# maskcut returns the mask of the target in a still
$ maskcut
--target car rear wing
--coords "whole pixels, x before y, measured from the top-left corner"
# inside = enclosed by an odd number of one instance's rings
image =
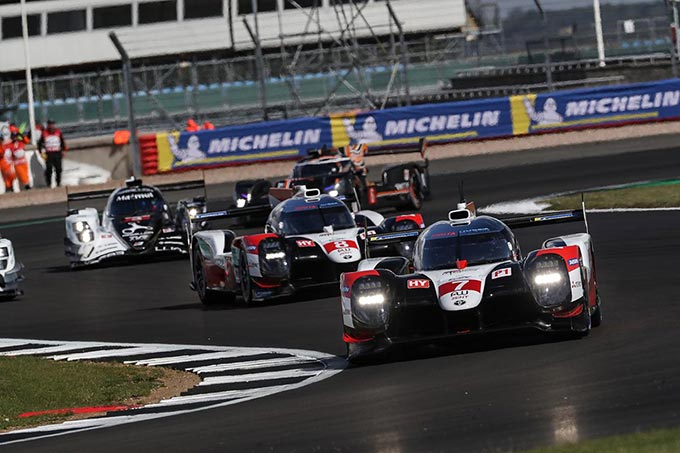
[[[366,147],[364,151],[366,156],[393,155],[415,153],[419,153],[422,159],[426,160],[426,154],[428,146],[426,138],[422,137],[418,141],[417,143],[411,145],[395,146],[384,146],[373,148]],[[342,148],[344,156],[351,157],[351,146],[346,146]],[[359,145],[363,147],[367,145]]]
[[[269,213],[271,211],[271,207],[266,205],[255,206],[225,210],[208,212],[204,213],[199,213],[192,217],[191,221],[195,223],[213,220],[218,220],[242,217],[252,215]]]
[[[565,223],[578,222],[582,221],[587,223],[584,209],[577,210],[561,211],[547,213],[537,214],[506,218],[500,218],[509,228],[522,228],[526,227],[547,225]]]
[[[71,212],[71,203],[78,201],[83,201],[103,199],[108,198],[113,191],[117,189],[109,189],[93,191],[75,191],[71,192],[66,186],[67,196],[67,211]],[[206,199],[206,192],[205,181],[201,179],[182,182],[163,184],[152,186],[164,192],[168,192],[201,189],[203,192],[203,199]],[[132,178],[126,181],[126,187],[142,186],[142,179]]]
[[[388,245],[406,242],[415,241],[419,237],[423,230],[421,229],[414,230],[396,231],[394,232],[377,234],[373,235],[367,234],[367,243],[370,245]]]

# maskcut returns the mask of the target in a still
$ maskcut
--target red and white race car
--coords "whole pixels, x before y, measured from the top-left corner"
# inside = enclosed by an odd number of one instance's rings
[[[300,187],[295,195],[279,203],[270,211],[264,233],[238,236],[232,230],[207,230],[194,233],[191,243],[191,259],[193,275],[192,288],[196,290],[202,303],[231,300],[238,294],[248,303],[292,294],[297,288],[337,282],[342,273],[356,270],[358,263],[368,256],[380,256],[389,255],[410,256],[413,243],[424,223],[420,214],[399,215],[387,219],[375,212],[363,211],[353,214],[343,202],[317,190]],[[200,214],[193,218],[196,223],[253,214],[258,207]],[[275,189],[288,192],[293,195],[293,190]],[[394,237],[402,239],[395,244]],[[369,244],[367,237],[373,239]]]
[[[361,261],[357,271],[343,274],[340,284],[345,341],[350,360],[384,351],[394,344],[418,341],[429,341],[456,336],[528,327],[553,332],[570,332],[578,336],[587,334],[593,326],[600,325],[602,318],[591,235],[587,233],[570,234],[545,240],[542,248],[523,256],[511,228],[584,220],[584,210],[561,212],[501,220],[486,216],[477,216],[473,205],[462,203],[458,209],[450,212],[447,220],[435,223],[422,232],[415,244],[412,259],[406,257],[376,258]]]

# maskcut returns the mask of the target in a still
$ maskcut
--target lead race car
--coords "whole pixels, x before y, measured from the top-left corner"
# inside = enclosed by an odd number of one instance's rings
[[[117,257],[138,257],[156,254],[188,254],[188,227],[191,223],[190,218],[206,210],[205,196],[180,200],[173,214],[161,190],[166,192],[191,190],[205,188],[203,180],[157,186],[144,185],[141,180],[132,178],[124,186],[113,191],[109,190],[68,194],[69,209],[65,222],[66,236],[64,240],[66,254],[72,268],[92,265]],[[70,209],[71,203],[79,201],[89,201],[104,198],[108,199],[100,220],[97,209],[91,208]]]
[[[23,280],[23,265],[16,259],[12,243],[9,239],[3,238],[0,234],[0,300],[5,300],[12,299],[23,294],[22,290],[18,287]]]
[[[477,216],[473,204],[461,203],[456,210],[450,212],[448,220],[436,222],[425,230],[416,241],[412,260],[402,257],[370,259],[361,262],[357,271],[343,274],[340,283],[345,343],[350,361],[385,352],[391,345],[419,341],[430,341],[462,335],[528,327],[550,332],[562,332],[582,336],[601,323],[602,317],[591,235],[587,233],[571,234],[547,239],[541,248],[523,257],[518,243],[510,227],[516,228],[574,221],[585,221],[585,209],[501,220],[486,216]]]
[[[424,223],[419,213],[385,218],[376,212],[363,211],[352,214],[347,206],[341,201],[314,189],[299,187],[295,191],[288,189],[272,189],[273,208],[267,220],[264,233],[238,236],[232,230],[204,230],[193,234],[191,256],[193,280],[191,286],[198,294],[201,301],[206,304],[234,299],[236,295],[241,295],[247,304],[292,294],[298,288],[338,282],[341,272],[355,270],[359,261],[368,255],[410,255],[413,243]],[[262,207],[249,208],[199,214],[193,220],[199,222],[250,215]],[[395,236],[404,240],[397,244],[389,243]],[[370,246],[366,241],[367,236],[372,239]]]

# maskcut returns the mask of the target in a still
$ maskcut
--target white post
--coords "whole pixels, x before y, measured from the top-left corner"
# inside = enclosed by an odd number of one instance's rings
[[[21,0],[21,12],[22,30],[24,49],[26,79],[28,99],[29,125],[32,143],[36,145],[35,126],[34,96],[33,94],[32,77],[29,46],[28,31],[27,17],[25,0]]]
[[[674,18],[675,36],[676,55],[680,58],[680,38],[679,34],[680,32],[679,28],[679,23],[678,6],[677,4],[678,0],[673,0],[673,14]]]
[[[596,32],[599,61],[599,65],[603,68],[606,64],[605,59],[605,50],[603,37],[602,24],[601,12],[600,7],[600,0],[593,0]]]

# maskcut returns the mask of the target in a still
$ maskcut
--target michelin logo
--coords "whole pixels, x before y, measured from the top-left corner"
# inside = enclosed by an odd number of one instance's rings
[[[676,90],[649,94],[625,96],[608,97],[596,99],[585,99],[568,102],[563,115],[559,113],[559,107],[557,102],[553,97],[549,97],[545,100],[542,111],[536,111],[529,98],[524,97],[523,101],[526,112],[533,123],[539,125],[558,125],[568,118],[611,114],[616,113],[636,112],[663,108],[676,107],[680,104],[680,90]]]
[[[168,134],[168,142],[172,153],[175,157],[177,162],[188,162],[205,159],[207,154],[200,150],[200,139],[195,135],[190,136],[187,142],[187,149],[181,149],[175,138],[172,134]]]
[[[348,135],[352,143],[357,144],[366,144],[383,141],[383,137],[377,130],[377,124],[375,118],[372,116],[368,116],[364,121],[363,128],[360,130],[356,130],[350,119],[344,118],[342,121]]]
[[[543,107],[543,111],[537,112],[529,99],[525,96],[524,101],[525,110],[530,119],[535,123],[539,125],[545,125],[558,124],[563,122],[563,116],[557,112],[557,104],[554,98],[550,97],[546,100]]]
[[[418,133],[423,134],[437,132],[442,132],[463,129],[468,129],[492,127],[498,126],[500,121],[501,111],[497,110],[494,111],[483,111],[479,112],[447,115],[439,115],[399,120],[390,120],[386,122],[384,136],[397,136]]]
[[[570,117],[627,112],[673,107],[680,105],[680,91],[676,90],[650,94],[612,97],[590,100],[582,100],[568,103],[565,112],[566,117]]]
[[[232,152],[238,152],[260,150],[268,150],[289,147],[299,147],[303,145],[318,145],[321,141],[321,128],[313,129],[300,130],[292,132],[277,132],[266,134],[248,135],[213,139],[210,143],[207,154],[222,154]]]

